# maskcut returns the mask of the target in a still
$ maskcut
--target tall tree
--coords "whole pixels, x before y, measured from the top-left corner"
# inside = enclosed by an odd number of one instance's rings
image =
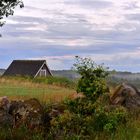
[[[3,26],[5,22],[1,20],[5,17],[9,17],[7,16],[12,15],[14,14],[14,11],[15,7],[19,5],[21,9],[23,6],[24,8],[24,5],[22,1],[23,0],[0,0],[0,26]]]

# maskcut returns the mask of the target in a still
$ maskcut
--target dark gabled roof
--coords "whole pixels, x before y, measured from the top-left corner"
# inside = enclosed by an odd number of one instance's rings
[[[14,60],[10,65],[6,71],[5,71],[4,75],[10,75],[8,76],[17,75],[27,75],[35,77],[37,73],[43,65],[44,64],[46,64],[46,60]],[[48,67],[47,67],[50,74],[51,76],[51,73]]]

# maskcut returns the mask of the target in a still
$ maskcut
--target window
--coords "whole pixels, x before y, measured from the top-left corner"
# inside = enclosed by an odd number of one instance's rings
[[[40,70],[40,76],[46,76],[46,70]]]

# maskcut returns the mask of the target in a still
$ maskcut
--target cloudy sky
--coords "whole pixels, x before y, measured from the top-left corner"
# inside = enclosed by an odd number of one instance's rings
[[[0,68],[7,68],[10,63],[13,59],[46,59],[51,69],[67,69],[71,68],[74,61],[74,56],[78,55],[82,57],[90,57],[98,63],[98,64],[103,63],[111,69],[126,71],[140,72],[140,0],[71,0],[24,0],[25,7],[22,9],[16,8],[14,16],[6,19],[7,24],[0,29],[0,33],[4,36],[0,39]]]

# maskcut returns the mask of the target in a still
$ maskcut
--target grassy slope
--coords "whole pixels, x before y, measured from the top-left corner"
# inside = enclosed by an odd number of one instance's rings
[[[7,96],[11,99],[23,99],[34,98],[34,97],[39,99],[42,102],[54,102],[62,100],[66,98],[75,94],[75,91],[71,89],[62,87],[59,87],[54,85],[50,85],[42,83],[34,83],[30,81],[26,80],[18,79],[10,79],[0,78],[0,96]]]

